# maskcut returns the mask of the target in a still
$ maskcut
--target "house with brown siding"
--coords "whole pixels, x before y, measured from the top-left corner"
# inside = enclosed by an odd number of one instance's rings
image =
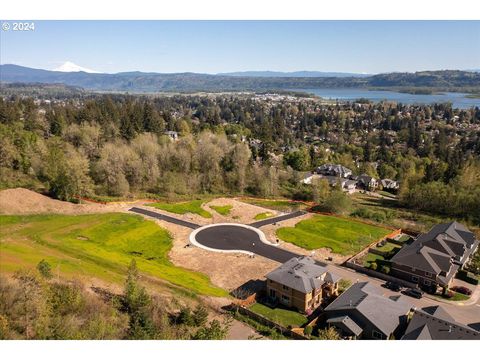
[[[300,257],[291,259],[273,271],[266,275],[267,280],[266,284],[267,288],[267,294],[271,300],[276,301],[284,306],[294,308],[303,313],[314,310],[321,305],[324,299],[337,294],[339,277],[329,271],[325,267],[318,265],[311,257]]]
[[[438,286],[448,288],[459,269],[463,267],[470,259],[477,249],[479,243],[474,234],[463,225],[455,222],[440,224],[436,225],[427,233],[421,234],[410,244],[403,247],[391,260],[392,263],[390,275],[403,279],[416,284],[420,287],[432,290],[436,290]]]

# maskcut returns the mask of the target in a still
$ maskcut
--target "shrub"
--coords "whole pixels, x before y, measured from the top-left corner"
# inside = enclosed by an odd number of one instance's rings
[[[38,263],[37,268],[37,269],[43,278],[49,279],[52,277],[51,268],[50,264],[46,261],[43,259]]]
[[[208,317],[208,313],[207,309],[203,306],[199,304],[195,309],[193,312],[192,319],[195,326],[204,326],[207,322]]]
[[[183,324],[189,326],[193,326],[195,325],[195,321],[194,321],[191,309],[189,306],[185,306],[180,309],[180,312],[178,316],[178,322],[179,324]]]
[[[478,285],[478,279],[468,272],[462,269],[457,272],[456,278],[460,279],[466,282],[474,285]]]
[[[377,264],[376,262],[372,262],[370,265],[370,269],[375,270],[377,270]]]
[[[454,296],[454,292],[450,290],[446,291],[443,295],[443,297],[447,298],[448,299],[452,298]]]
[[[455,286],[451,288],[451,290],[456,291],[455,292],[470,296],[472,293],[472,291],[466,287],[462,286]]]
[[[308,336],[309,338],[311,335],[313,330],[312,326],[309,325],[305,327],[304,330],[304,335]]]

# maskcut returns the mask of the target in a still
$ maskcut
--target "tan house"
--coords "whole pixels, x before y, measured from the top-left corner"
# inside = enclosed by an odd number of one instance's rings
[[[267,281],[267,293],[270,299],[277,301],[284,306],[295,308],[299,311],[304,313],[310,310],[312,311],[322,304],[323,299],[327,298],[333,295],[337,295],[339,277],[328,271],[325,267],[318,265],[312,258],[306,257],[300,257],[291,259],[273,271],[266,275]]]

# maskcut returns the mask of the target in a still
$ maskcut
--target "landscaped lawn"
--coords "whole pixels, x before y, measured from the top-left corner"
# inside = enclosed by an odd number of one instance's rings
[[[309,219],[301,221],[293,227],[287,227],[279,228],[276,233],[281,240],[289,242],[306,249],[330,248],[335,253],[346,255],[351,255],[356,253],[372,242],[390,233],[391,230],[376,226],[362,223],[344,218],[322,215],[316,215]]]
[[[264,305],[259,303],[254,303],[249,309],[254,312],[261,315],[270,320],[286,327],[290,326],[295,327],[299,327],[307,322],[307,317],[295,311],[281,308],[276,308],[272,309]]]
[[[33,268],[43,259],[50,263],[55,274],[57,270],[67,277],[84,276],[97,278],[123,285],[127,268],[132,259],[136,260],[138,268],[143,274],[162,279],[170,283],[190,290],[198,294],[221,296],[227,295],[225,291],[212,285],[208,276],[173,265],[167,258],[172,245],[171,235],[152,221],[148,221],[137,215],[111,213],[73,216],[57,215],[0,216],[0,268],[7,273],[26,267]]]
[[[384,257],[376,254],[369,253],[364,257],[363,262],[363,266],[365,267],[369,267],[371,263],[377,262],[377,260],[385,260]]]
[[[233,207],[232,205],[219,206],[211,205],[209,207],[214,210],[221,215],[227,216],[228,215],[229,215]]]
[[[242,202],[244,202],[269,209],[285,212],[290,211],[306,208],[307,206],[306,204],[298,202],[294,202],[286,200],[275,200],[257,199],[253,199],[247,198],[249,199],[241,199]]]
[[[273,216],[273,214],[269,212],[262,212],[264,213],[260,213],[256,215],[255,214],[254,220],[263,220],[269,218]]]
[[[377,250],[384,252],[389,252],[394,249],[398,249],[402,247],[399,245],[388,242],[383,246],[379,247],[377,247]]]
[[[441,295],[433,295],[435,296],[442,299],[452,301],[464,301],[469,299],[470,297],[470,296],[460,293],[456,292],[452,292],[454,293],[453,297],[449,298],[447,298]]]
[[[154,203],[147,205],[176,214],[183,214],[190,213],[197,214],[205,218],[212,218],[212,214],[205,210],[200,206],[203,204],[203,200],[194,200],[189,202],[169,203]]]

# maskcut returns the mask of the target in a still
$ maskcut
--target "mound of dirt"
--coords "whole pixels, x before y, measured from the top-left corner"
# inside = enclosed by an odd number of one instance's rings
[[[30,190],[22,188],[15,188],[0,191],[0,214],[43,214],[47,213],[66,214],[79,214],[118,211],[122,209],[117,205],[87,204],[75,204],[68,202],[53,199]]]

